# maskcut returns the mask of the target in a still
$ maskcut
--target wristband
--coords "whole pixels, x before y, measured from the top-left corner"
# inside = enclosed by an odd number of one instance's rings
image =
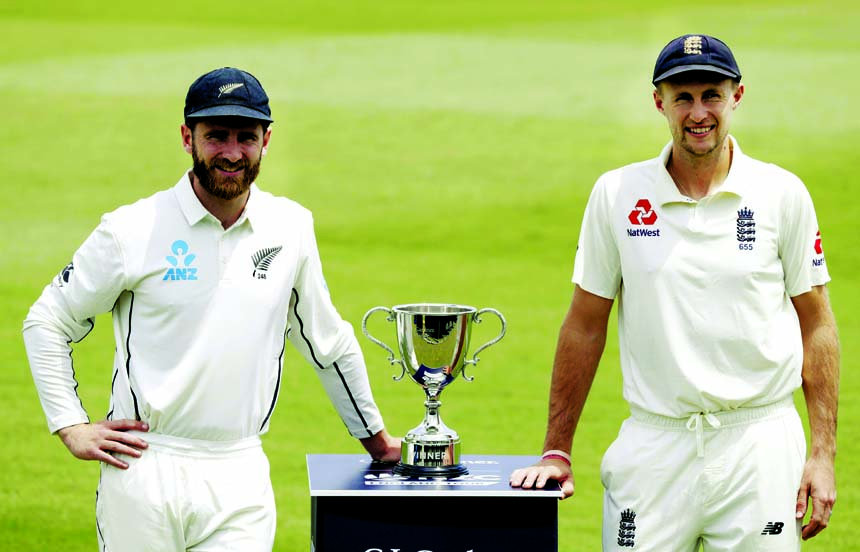
[[[572,465],[572,460],[570,455],[560,450],[550,450],[543,453],[541,457],[542,460],[553,459],[558,459],[563,461],[570,466]]]

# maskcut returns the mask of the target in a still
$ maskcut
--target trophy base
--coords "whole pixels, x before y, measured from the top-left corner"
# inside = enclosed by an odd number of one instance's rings
[[[394,466],[393,471],[395,474],[410,477],[443,478],[453,478],[468,474],[468,470],[463,464],[459,464],[446,466],[419,466],[400,462]]]
[[[446,434],[421,435],[417,432],[422,428],[417,428],[414,432],[408,433],[403,440],[401,460],[393,469],[395,474],[413,477],[444,478],[452,478],[467,474],[468,470],[459,460],[460,440],[456,433],[445,427]]]

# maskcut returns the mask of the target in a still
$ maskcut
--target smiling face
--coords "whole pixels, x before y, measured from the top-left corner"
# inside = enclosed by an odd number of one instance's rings
[[[259,173],[261,159],[266,150],[271,130],[265,130],[259,121],[234,117],[202,119],[194,125],[193,131],[184,125],[182,131],[185,148],[192,156],[194,174],[203,190],[216,198],[224,200],[232,200],[247,192]]]
[[[744,92],[744,86],[731,79],[714,80],[713,73],[687,73],[681,78],[668,79],[659,83],[653,95],[656,108],[666,117],[673,138],[674,150],[679,153],[683,152],[693,157],[703,157],[719,153],[728,136],[732,114],[739,104]]]

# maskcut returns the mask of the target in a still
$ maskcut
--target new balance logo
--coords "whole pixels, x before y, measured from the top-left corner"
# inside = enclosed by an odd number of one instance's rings
[[[266,279],[268,270],[270,267],[273,260],[282,249],[282,246],[271,248],[265,248],[258,251],[252,256],[252,261],[254,265],[254,269],[252,276],[258,279]]]
[[[781,534],[784,526],[784,522],[767,522],[761,534],[762,535],[777,535]]]

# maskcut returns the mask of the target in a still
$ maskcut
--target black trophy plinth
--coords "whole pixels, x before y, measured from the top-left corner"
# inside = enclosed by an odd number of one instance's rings
[[[311,530],[311,552],[366,552],[370,550],[413,552],[466,552],[470,551],[517,552],[527,551],[558,552],[557,508],[561,492],[557,486],[541,490],[528,490],[509,487],[509,475],[515,469],[533,464],[539,458],[530,456],[464,455],[461,460],[468,473],[458,477],[413,476],[396,472],[395,465],[372,462],[366,455],[335,455],[313,454],[307,456],[312,511]]]

